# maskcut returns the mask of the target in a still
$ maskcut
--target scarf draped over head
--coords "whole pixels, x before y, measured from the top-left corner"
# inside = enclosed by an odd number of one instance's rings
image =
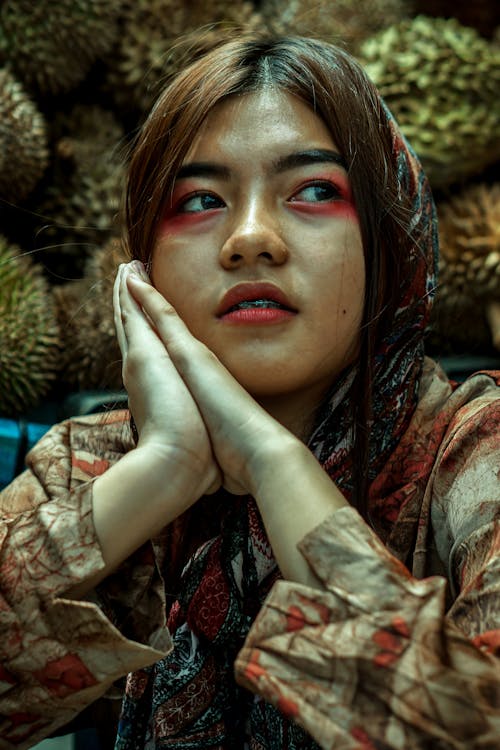
[[[382,101],[382,115],[386,117],[392,136],[392,156],[396,163],[399,193],[410,200],[409,240],[404,249],[407,254],[407,277],[390,328],[376,349],[373,383],[373,406],[369,461],[369,481],[374,479],[404,434],[413,413],[418,395],[418,387],[424,359],[424,333],[429,320],[436,286],[438,259],[438,242],[435,206],[428,181],[416,156],[399,129],[392,115]],[[352,471],[349,458],[353,443],[353,432],[351,424],[352,405],[349,399],[349,389],[354,379],[355,372],[351,369],[343,375],[343,382],[337,383],[332,397],[327,405],[309,442],[309,447],[344,493],[349,496],[352,489]]]
[[[175,645],[171,653],[152,667],[129,676],[116,745],[119,750],[146,748],[177,750],[206,750],[210,748],[257,748],[261,750],[305,750],[319,747],[313,740],[275,708],[236,685],[233,675],[234,660],[262,603],[279,574],[254,499],[246,497],[227,497],[218,532],[197,549],[182,572],[177,597],[170,610],[168,624]],[[386,117],[392,133],[392,156],[397,166],[400,192],[410,198],[412,215],[408,244],[405,250],[409,255],[409,272],[389,331],[375,353],[372,441],[369,456],[370,481],[375,477],[401,438],[415,408],[423,359],[423,335],[429,318],[437,269],[437,235],[434,205],[426,178],[417,160],[387,109],[382,105],[382,117]],[[354,376],[352,368],[342,376],[330,400],[325,406],[308,446],[348,498],[352,487],[352,473],[349,460],[353,441],[349,392]],[[165,579],[171,586],[171,572],[166,564]],[[198,511],[198,528],[203,527],[202,511]],[[175,550],[167,550],[167,557],[175,554]]]

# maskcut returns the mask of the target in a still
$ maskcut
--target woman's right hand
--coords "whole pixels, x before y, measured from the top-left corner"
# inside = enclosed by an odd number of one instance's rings
[[[151,456],[158,455],[160,460],[167,454],[170,462],[174,453],[178,462],[177,472],[187,472],[187,478],[197,489],[199,496],[215,491],[220,483],[220,473],[214,459],[209,437],[198,408],[188,389],[174,366],[164,345],[147,316],[131,295],[126,282],[127,276],[132,270],[149,283],[141,264],[120,265],[114,287],[114,301],[115,323],[119,345],[122,353],[122,371],[123,381],[128,394],[129,404],[139,435],[138,448],[149,452]]]
[[[119,267],[114,289],[115,321],[118,339],[123,358],[123,380],[128,393],[131,411],[139,433],[138,445],[96,479],[93,484],[92,497],[93,522],[105,564],[99,573],[67,592],[69,597],[80,598],[110,573],[135,550],[180,515],[203,495],[216,491],[221,482],[221,475],[213,454],[209,437],[196,403],[171,361],[166,349],[147,316],[131,296],[126,283],[127,275],[133,267],[129,265]],[[145,272],[139,267],[134,269],[143,279]]]

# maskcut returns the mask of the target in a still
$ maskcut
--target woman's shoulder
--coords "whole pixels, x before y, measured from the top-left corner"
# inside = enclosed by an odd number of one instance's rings
[[[500,484],[498,480],[498,468],[500,464],[500,371],[481,371],[471,375],[460,384],[453,384],[453,390],[443,407],[442,413],[446,415],[447,426],[442,438],[435,469],[439,474],[441,484],[460,497],[460,504],[464,509],[468,501],[475,505],[478,497],[487,495],[489,499],[498,502],[500,493]]]
[[[442,367],[432,359],[425,359],[417,406],[404,436],[371,486],[371,507],[382,537],[401,559],[406,559],[414,543],[417,525],[427,526],[430,505],[435,515],[439,508],[445,516],[456,502],[456,493],[451,491],[461,485],[458,501],[462,509],[470,508],[480,493],[473,491],[480,472],[487,472],[489,488],[492,471],[498,471],[500,443],[500,372],[477,372],[459,384],[450,381]],[[482,491],[486,486],[486,480],[480,482]]]
[[[435,437],[434,445],[436,454],[433,463],[434,486],[446,487],[450,490],[461,484],[462,489],[460,493],[462,508],[467,505],[467,497],[471,503],[478,494],[482,494],[487,483],[487,475],[492,475],[493,487],[500,462],[500,371],[482,371],[473,374],[460,383],[450,382],[448,395],[443,399],[434,417],[430,435]],[[426,361],[427,388],[427,392],[422,395],[420,407],[425,412],[426,401],[435,387],[436,378],[442,383],[446,377],[439,365]],[[480,486],[475,486],[476,482],[480,482]],[[500,485],[496,479],[498,489]]]
[[[109,466],[117,461],[134,446],[130,423],[130,414],[128,410],[114,410],[90,415],[72,417],[54,425],[28,453],[26,459],[26,466],[36,474],[47,473],[53,470],[63,471],[77,482],[91,479],[103,473]]]
[[[428,489],[429,515],[428,519],[436,552],[448,572],[453,599],[463,584],[472,585],[473,577],[478,576],[475,588],[481,589],[480,572],[492,555],[495,544],[495,525],[500,515],[500,485],[498,472],[500,463],[500,371],[483,371],[475,373],[459,384],[455,384],[443,411],[447,413],[448,423],[440,444]]]
[[[496,370],[475,372],[459,383],[449,379],[441,365],[430,358],[425,358],[416,416],[422,418],[429,417],[447,423],[447,433],[466,427],[468,423],[486,420],[490,421],[499,414],[500,404],[500,371]],[[496,427],[500,427],[499,420]]]
[[[472,375],[460,384],[450,381],[440,364],[426,357],[421,378],[417,404],[410,422],[400,442],[372,486],[373,496],[386,500],[387,496],[399,488],[405,487],[408,492],[417,486],[423,491],[434,469],[451,443],[456,446],[481,425],[486,426],[492,433],[500,429],[500,372],[480,372]]]

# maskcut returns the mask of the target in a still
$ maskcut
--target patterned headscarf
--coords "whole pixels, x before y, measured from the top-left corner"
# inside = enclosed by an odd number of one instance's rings
[[[399,192],[410,199],[409,239],[405,249],[407,256],[405,287],[387,334],[383,338],[374,354],[373,405],[369,462],[369,480],[374,479],[399,441],[407,426],[415,407],[418,394],[418,386],[424,358],[424,332],[429,320],[437,280],[438,250],[437,222],[434,203],[428,181],[414,152],[402,134],[389,110],[382,101],[382,111],[387,119],[392,136],[392,157],[396,161]],[[334,393],[324,410],[319,423],[309,441],[309,447],[332,478],[348,496],[352,488],[352,473],[349,461],[353,438],[349,390],[355,375],[353,368],[343,374],[341,381],[336,383]]]
[[[233,675],[234,660],[263,601],[279,574],[257,507],[251,497],[230,497],[225,504],[218,532],[195,551],[182,573],[178,594],[170,610],[168,624],[175,645],[171,653],[153,666],[129,676],[116,746],[120,750],[168,748],[172,750],[205,750],[209,748],[252,748],[260,750],[305,750],[319,747],[308,735],[271,705],[236,685]],[[391,327],[375,353],[372,439],[369,460],[370,481],[376,476],[406,430],[418,399],[418,387],[423,361],[423,334],[430,315],[437,263],[437,235],[433,201],[427,181],[418,162],[388,111],[382,108],[393,136],[392,147],[401,193],[410,198],[412,207],[411,238],[405,251],[409,253],[409,275]],[[350,461],[352,441],[350,390],[355,374],[354,367],[341,376],[310,440],[309,447],[332,478],[348,497],[352,488]],[[164,579],[171,581],[167,564]]]

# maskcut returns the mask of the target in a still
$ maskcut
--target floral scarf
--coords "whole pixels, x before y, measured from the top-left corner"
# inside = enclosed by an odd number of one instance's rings
[[[279,575],[255,502],[249,497],[225,498],[222,492],[223,511],[219,529],[194,552],[182,573],[178,592],[170,609],[168,626],[173,636],[174,648],[169,655],[151,667],[129,676],[116,743],[117,750],[149,749],[202,750],[217,748],[268,750],[318,748],[317,744],[300,728],[269,704],[238,686],[233,678],[233,664],[254,619],[272,585]],[[369,456],[370,480],[374,478],[392,452],[407,428],[416,404],[423,359],[423,333],[429,317],[437,267],[437,237],[434,207],[428,184],[419,164],[388,111],[383,108],[393,135],[393,156],[397,163],[401,193],[411,197],[413,213],[412,230],[420,240],[410,248],[410,277],[396,313],[391,331],[381,343],[375,358],[372,449]],[[337,385],[308,446],[347,497],[351,488],[350,452],[353,446],[348,393],[354,377],[351,369]],[[170,567],[166,565],[165,581],[172,580]]]

